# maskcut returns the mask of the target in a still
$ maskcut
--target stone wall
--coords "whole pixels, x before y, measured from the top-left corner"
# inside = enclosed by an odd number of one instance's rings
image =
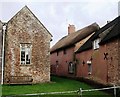
[[[33,82],[34,83],[46,82],[50,81],[50,52],[49,52],[51,36],[48,32],[48,31],[43,25],[31,12],[27,7],[25,7],[20,11],[8,22],[6,35],[5,48],[5,68],[4,79],[4,83],[10,83],[11,76],[32,76]],[[23,43],[29,43],[32,45],[31,60],[31,64],[27,65],[21,65],[20,62],[20,44]]]

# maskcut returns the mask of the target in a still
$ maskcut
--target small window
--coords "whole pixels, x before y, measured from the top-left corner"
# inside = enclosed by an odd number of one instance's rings
[[[56,62],[56,66],[57,68],[59,64],[57,60]]]
[[[20,64],[24,64],[24,65],[32,63],[31,62],[31,44],[20,44]]]
[[[59,51],[57,51],[57,57],[59,55]]]
[[[58,61],[56,61],[56,65],[58,65]]]
[[[91,61],[87,61],[88,67],[88,73],[90,76],[92,72],[92,68]]]
[[[93,42],[93,49],[98,49],[99,48],[99,44],[100,40],[99,37],[97,40],[96,38]]]
[[[66,49],[65,50],[64,48],[63,53],[66,54]]]
[[[68,69],[69,73],[73,74],[75,71],[75,65],[71,62],[70,61]]]

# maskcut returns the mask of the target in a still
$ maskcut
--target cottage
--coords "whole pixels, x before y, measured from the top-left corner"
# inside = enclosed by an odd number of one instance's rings
[[[76,62],[77,60],[75,58],[75,53],[79,48],[80,47],[93,35],[93,33],[99,29],[99,26],[95,23],[92,24],[77,31],[75,31],[75,26],[73,25],[69,25],[68,30],[68,35],[59,40],[51,49],[51,57],[50,55],[51,61],[51,73],[55,75],[64,76],[68,76],[72,77],[76,76],[76,70],[77,66]]]
[[[119,30],[120,24],[120,16],[118,17],[112,21],[108,23],[100,29],[94,34],[78,49],[76,53],[76,57],[80,62],[77,68],[77,77],[82,77],[91,79],[99,82],[105,84],[120,84],[120,49],[120,28]]]
[[[50,80],[50,43],[52,35],[50,33],[45,27],[38,19],[30,10],[27,6],[25,6],[13,17],[2,27],[4,27],[1,33],[0,34],[1,39],[3,39],[2,42],[0,40],[0,45],[3,43],[2,47],[5,52],[6,53],[2,53],[1,57],[3,58],[2,62],[5,64],[0,64],[3,69],[2,72],[2,83],[7,84],[25,84],[34,83],[49,82]],[[1,47],[0,50],[1,52]],[[2,36],[1,34],[2,32]]]

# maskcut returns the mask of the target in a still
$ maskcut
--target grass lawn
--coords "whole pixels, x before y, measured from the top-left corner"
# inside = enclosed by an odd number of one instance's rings
[[[3,96],[10,95],[26,94],[38,93],[45,92],[60,92],[64,91],[79,90],[79,88],[85,89],[89,89],[92,88],[92,87],[84,83],[82,83],[78,81],[72,80],[66,78],[62,78],[53,76],[52,75],[51,80],[53,82],[49,83],[38,84],[32,85],[3,85],[2,88],[2,94]],[[97,92],[87,92],[83,93],[83,97],[103,97],[103,94],[106,97],[111,97],[113,96],[109,95],[106,93],[99,91],[95,91]],[[73,94],[65,94],[61,96],[63,97],[78,97],[78,94],[71,93]],[[41,97],[59,97],[62,95],[47,95],[45,96],[39,96]],[[30,97],[35,97],[35,96],[27,96]],[[39,97],[37,95],[36,97]],[[18,97],[17,95],[16,97]]]

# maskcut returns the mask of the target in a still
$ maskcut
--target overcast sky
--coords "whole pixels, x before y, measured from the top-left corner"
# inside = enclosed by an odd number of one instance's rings
[[[118,2],[119,0],[80,0],[60,0],[62,1],[56,0],[49,1],[45,0],[10,0],[0,0],[0,20],[3,20],[1,21],[6,22],[12,18],[20,9],[26,5],[30,8],[30,9],[38,18],[45,26],[51,33],[53,36],[53,41],[51,42],[51,46],[55,44],[59,39],[66,35],[67,35],[67,28],[69,24],[74,24],[76,28],[76,30],[78,30],[86,26],[95,22],[99,24],[100,26],[101,27],[107,23],[105,22],[112,20],[118,16]]]

